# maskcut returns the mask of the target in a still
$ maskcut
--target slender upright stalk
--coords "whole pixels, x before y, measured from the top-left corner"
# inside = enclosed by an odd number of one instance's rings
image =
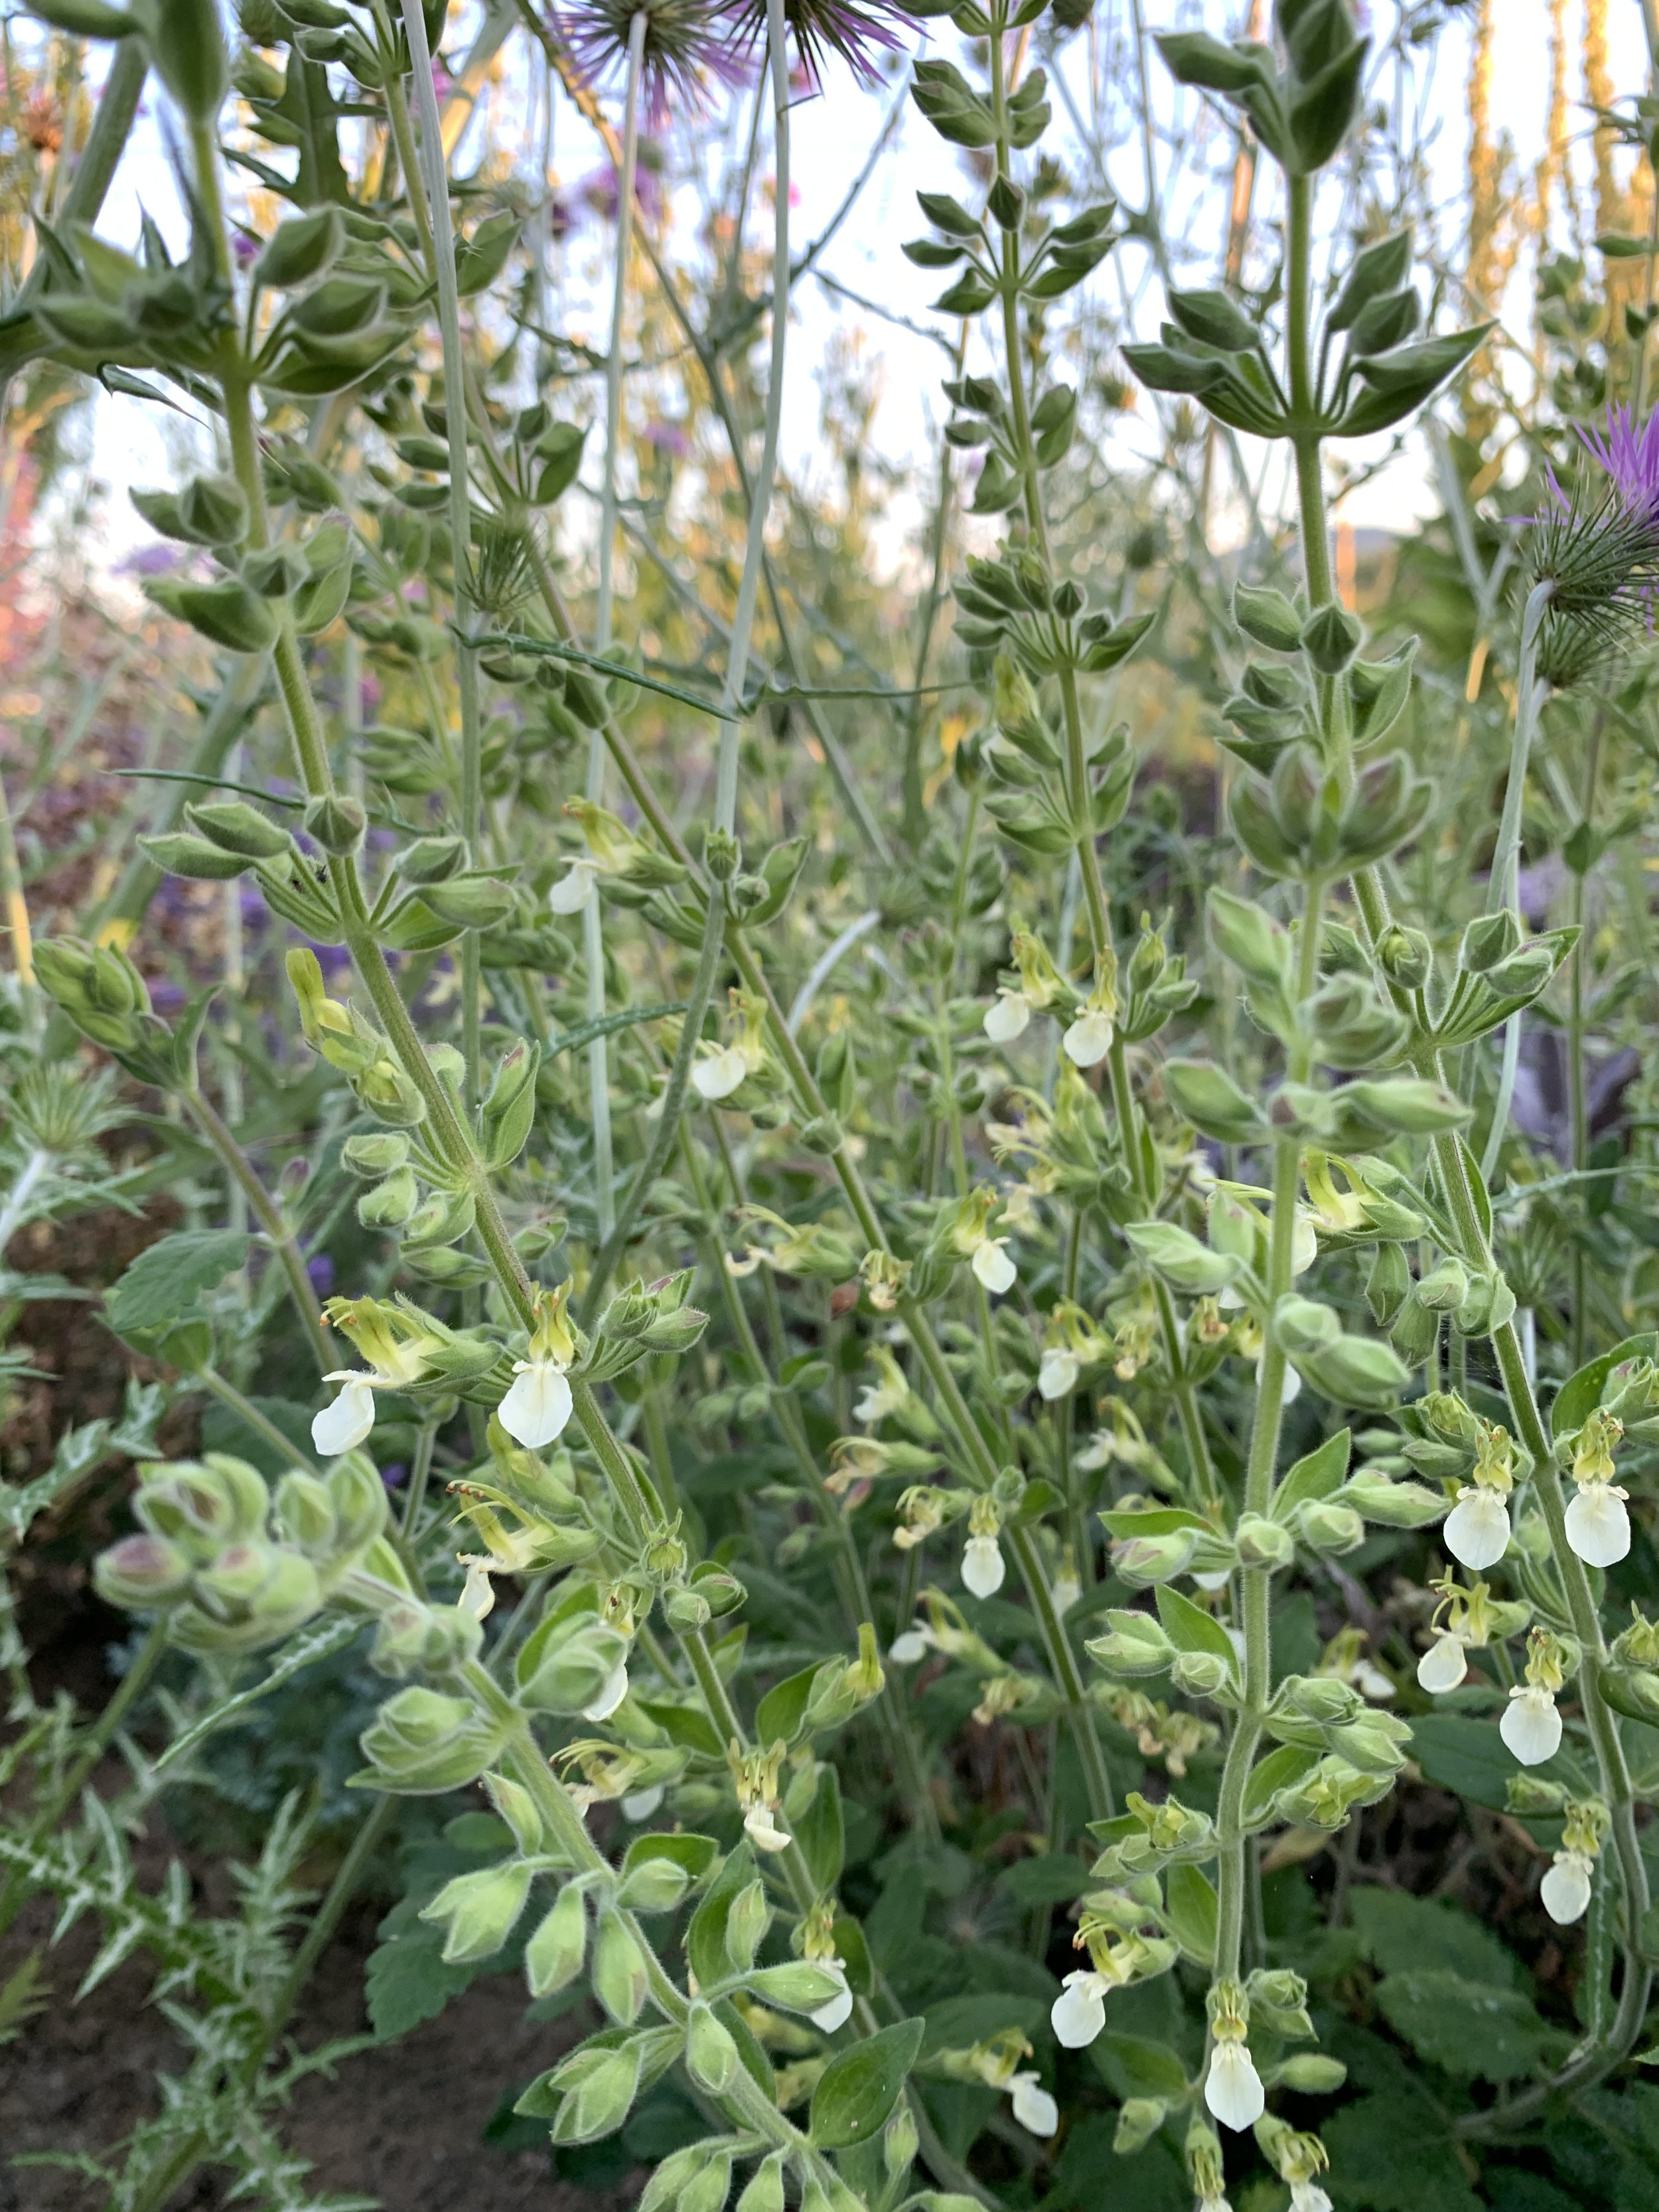
[[[449,457],[449,523],[459,643],[456,659],[461,714],[461,827],[471,866],[482,860],[483,811],[479,683],[477,647],[471,641],[480,624],[471,583],[471,527],[465,367],[452,214],[442,133],[421,0],[403,0],[403,18],[410,47],[420,134],[420,151],[430,220],[445,382],[445,412]],[[475,1105],[480,1094],[481,951],[477,931],[467,929],[461,937],[462,1030],[467,1096]]]
[[[613,580],[617,509],[617,478],[622,426],[622,379],[629,266],[633,239],[639,131],[639,109],[649,9],[640,5],[629,17],[623,144],[617,174],[617,246],[605,385],[605,437],[603,465],[594,650],[604,655],[611,645],[613,623]],[[615,1229],[614,1162],[606,1039],[598,1036],[588,1045],[590,1109],[593,1138],[597,1212],[601,1237],[608,1246]],[[603,908],[597,890],[591,890],[583,914],[587,1018],[598,1021],[606,1010]],[[601,730],[589,734],[585,796],[593,804],[603,802],[605,778],[605,741]]]

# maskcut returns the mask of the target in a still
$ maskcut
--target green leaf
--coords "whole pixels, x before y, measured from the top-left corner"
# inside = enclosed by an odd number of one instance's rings
[[[1311,1500],[1323,1499],[1340,1487],[1346,1474],[1351,1449],[1351,1431],[1346,1426],[1310,1454],[1304,1456],[1290,1468],[1274,1494],[1272,1505],[1273,1518],[1282,1522],[1297,1506]]]
[[[651,1832],[635,1838],[628,1847],[623,1863],[624,1875],[651,1858],[665,1858],[684,1868],[695,1882],[708,1872],[719,1855],[719,1846],[714,1838],[692,1832]]]
[[[1012,1862],[999,1876],[997,1887],[1024,1906],[1038,1906],[1068,1903],[1082,1894],[1089,1885],[1088,1871],[1079,1858],[1066,1853],[1054,1852]]]
[[[1162,1625],[1178,1650],[1220,1656],[1236,1680],[1238,1674],[1238,1655],[1231,1638],[1220,1622],[1168,1584],[1158,1584],[1154,1591]]]
[[[1492,1723],[1452,1712],[1433,1711],[1413,1717],[1411,1754],[1428,1780],[1492,1811],[1507,1809],[1507,1781],[1516,1771],[1514,1760]],[[1534,1771],[1548,1779],[1565,1779],[1557,1757]]]
[[[1165,1911],[1170,1930],[1186,1954],[1200,1966],[1211,1966],[1214,1964],[1218,1924],[1218,1900],[1214,1887],[1196,1866],[1181,1864],[1170,1869],[1165,1883]]]
[[[191,1311],[203,1291],[216,1285],[246,1260],[251,1240],[243,1231],[222,1230],[205,1231],[181,1231],[165,1237],[137,1255],[109,1295],[106,1310],[111,1327],[119,1334],[158,1328]]]
[[[1414,1897],[1401,1890],[1368,1886],[1355,1890],[1350,1900],[1350,1915],[1367,1959],[1388,1976],[1422,1970],[1429,1962],[1471,1983],[1522,1992],[1529,1986],[1524,1966],[1495,1934],[1468,1912],[1444,1901]]]
[[[685,1939],[686,1956],[699,1984],[709,1989],[724,1980],[732,1970],[725,1943],[726,1925],[732,1901],[754,1877],[754,1851],[746,1838],[727,1857],[710,1890],[690,1923]]]
[[[823,1762],[817,1765],[815,1789],[811,1802],[803,1814],[789,1815],[789,1827],[820,1892],[832,1892],[840,1879],[845,1858],[845,1842],[839,1779],[835,1767]]]
[[[778,1684],[762,1698],[757,1711],[755,1725],[757,1740],[763,1745],[781,1738],[786,1743],[793,1741],[801,1724],[813,1682],[823,1662],[816,1662]]]
[[[1246,1784],[1243,1812],[1246,1828],[1259,1826],[1268,1817],[1273,1799],[1283,1790],[1294,1787],[1317,1765],[1320,1754],[1312,1749],[1286,1745],[1268,1754],[1253,1768]]]
[[[872,2140],[878,2134],[896,2102],[921,2045],[926,2024],[916,2017],[883,2030],[833,2059],[814,2089],[811,2107],[810,2136],[814,2145],[823,2149],[848,2149]]]
[[[1377,2003],[1392,2027],[1420,2057],[1457,2079],[1504,2082],[1529,2074],[1561,2037],[1541,2021],[1528,1997],[1516,1990],[1468,1981],[1449,1968],[1419,1968],[1386,1977],[1376,1990]]]
[[[1608,1376],[1614,1366],[1636,1358],[1659,1357],[1659,1336],[1650,1331],[1626,1338],[1613,1348],[1579,1368],[1561,1388],[1550,1409],[1551,1428],[1559,1437],[1577,1430],[1597,1407]]]

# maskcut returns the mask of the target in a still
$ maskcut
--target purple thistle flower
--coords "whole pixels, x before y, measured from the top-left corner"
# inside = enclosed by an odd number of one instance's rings
[[[746,70],[732,51],[730,19],[723,7],[708,0],[574,0],[574,4],[552,10],[550,27],[564,45],[582,82],[592,88],[625,68],[635,16],[643,11],[646,20],[641,59],[642,110],[647,128],[660,131],[669,117],[671,100],[700,106],[708,76],[731,85],[743,81]]]
[[[606,222],[616,221],[620,198],[618,173],[609,162],[586,175],[578,187],[586,204]],[[635,169],[635,205],[647,222],[653,224],[659,220],[665,205],[660,179],[654,164],[641,159]],[[642,142],[641,153],[649,143]]]
[[[1638,430],[1628,405],[1610,408],[1605,432],[1577,425],[1579,441],[1607,473],[1620,504],[1627,514],[1659,517],[1659,410],[1650,415]]]
[[[860,84],[868,87],[879,80],[878,52],[902,52],[907,36],[918,33],[918,20],[893,0],[868,0],[865,5],[850,5],[850,0],[782,0],[786,24],[793,39],[801,69],[812,93],[822,92],[825,61],[833,54],[845,62]],[[733,9],[733,45],[748,54],[764,48],[767,33],[767,0],[735,0]]]
[[[1659,589],[1659,410],[1638,428],[1629,407],[1610,408],[1603,431],[1575,425],[1577,438],[1601,471],[1601,480],[1569,495],[1549,465],[1545,470],[1551,499],[1529,521],[1531,575],[1534,586],[1547,585],[1549,591],[1537,638],[1537,667],[1539,675],[1559,690],[1582,678],[1597,664],[1621,650],[1644,628],[1651,636]]]
[[[159,540],[136,549],[117,563],[118,572],[143,576],[153,576],[168,574],[179,566],[187,556],[177,548]]]
[[[659,419],[647,425],[642,434],[645,442],[678,459],[686,458],[691,451],[690,441],[684,424]]]

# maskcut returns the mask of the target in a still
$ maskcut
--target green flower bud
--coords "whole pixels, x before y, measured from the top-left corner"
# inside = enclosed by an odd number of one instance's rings
[[[1410,1371],[1388,1344],[1345,1334],[1334,1345],[1297,1362],[1300,1369],[1322,1393],[1336,1402],[1381,1410],[1389,1407],[1410,1382]]]
[[[1432,971],[1432,950],[1425,933],[1395,924],[1384,932],[1376,946],[1376,958],[1389,981],[1403,989],[1413,990],[1423,988]]]
[[[730,2032],[705,2003],[693,2005],[687,2024],[685,2057],[688,2071],[698,2086],[716,2095],[723,2092],[742,2065],[736,2044]]]
[[[420,1918],[443,1926],[447,1932],[441,1957],[447,1964],[489,1958],[502,1947],[520,1917],[529,1894],[532,1869],[520,1860],[453,1878],[421,1911]]]
[[[1164,1534],[1134,1536],[1115,1542],[1110,1549],[1113,1571],[1131,1587],[1144,1588],[1168,1581],[1187,1571],[1194,1557],[1197,1534],[1189,1528]]]
[[[1146,2097],[1133,2097],[1125,2100],[1120,2108],[1112,2148],[1117,2155],[1131,2155],[1145,2148],[1162,2127],[1170,2108],[1164,2100]]]
[[[285,1536],[302,1550],[317,1557],[326,1557],[336,1537],[336,1515],[328,1487],[321,1479],[290,1469],[279,1480],[273,1501],[273,1517]]]
[[[185,808],[185,817],[192,829],[228,852],[252,860],[268,860],[281,857],[294,850],[291,837],[258,810],[244,801],[191,804]]]
[[[1289,1565],[1294,1557],[1294,1542],[1289,1530],[1264,1516],[1247,1512],[1241,1516],[1235,1532],[1240,1561],[1243,1565],[1277,1568]]]
[[[373,1771],[352,1780],[399,1794],[436,1794],[465,1786],[494,1762],[502,1740],[502,1729],[477,1714],[467,1701],[413,1686],[389,1700],[359,1740]]]
[[[291,547],[279,544],[248,553],[241,562],[241,574],[251,588],[260,597],[268,599],[290,598],[307,579],[308,572],[300,555]]]
[[[518,1663],[520,1702],[532,1711],[574,1716],[596,1702],[617,1667],[626,1661],[629,1647],[625,1638],[594,1620],[584,1626],[566,1620],[549,1623],[528,1639]]]
[[[763,1883],[757,1878],[738,1893],[728,1911],[725,1938],[726,1948],[735,1972],[745,1972],[752,1964],[759,1945],[770,1923],[771,1913]]]
[[[248,1540],[231,1546],[194,1578],[191,1602],[172,1617],[171,1640],[188,1650],[223,1653],[249,1652],[283,1639],[319,1610],[324,1599],[314,1566],[298,1553]]]
[[[1249,2016],[1252,2027],[1261,2027],[1272,2034],[1286,2039],[1310,2039],[1315,2033],[1307,2009],[1307,1984],[1299,1975],[1288,1970],[1258,1970],[1250,1973],[1245,1984],[1249,2004]]]
[[[1291,1518],[1297,1540],[1314,1551],[1328,1556],[1347,1552],[1356,1548],[1364,1539],[1364,1524],[1358,1513],[1351,1508],[1328,1500],[1310,1500],[1296,1508]]]
[[[1547,1817],[1560,1814],[1568,1793],[1563,1784],[1548,1781],[1522,1770],[1506,1778],[1507,1809],[1519,1816]]]
[[[1468,1278],[1460,1261],[1448,1255],[1427,1274],[1419,1279],[1417,1295],[1424,1306],[1432,1312],[1454,1311],[1462,1305],[1468,1291]]]
[[[1340,1322],[1333,1310],[1315,1301],[1291,1293],[1279,1298],[1273,1310],[1272,1325],[1273,1336],[1279,1347],[1292,1358],[1323,1350],[1336,1344],[1341,1337]]]
[[[1298,642],[1316,670],[1324,676],[1340,676],[1358,651],[1364,637],[1363,626],[1355,617],[1334,602],[1318,608],[1302,629]]]
[[[483,930],[495,927],[507,920],[514,908],[515,898],[511,885],[487,875],[466,873],[425,887],[421,894],[425,903],[442,921],[458,927]]]
[[[1234,587],[1233,616],[1239,628],[1255,642],[1279,652],[1289,653],[1299,649],[1304,621],[1289,599],[1276,589],[1253,586],[1240,583]]]
[[[785,2198],[782,2152],[775,2152],[762,2162],[737,2199],[737,2212],[784,2212]],[[890,2132],[894,2123],[889,2121]],[[890,2166],[890,2174],[896,2170]]]
[[[722,2212],[730,2187],[732,2159],[730,2153],[721,2149],[703,2161],[678,2195],[675,2212]],[[803,2198],[802,2212],[805,2212],[806,2198]]]
[[[210,474],[194,477],[179,495],[178,513],[186,534],[197,543],[214,546],[231,545],[240,542],[247,532],[248,506],[239,484],[231,477]]]
[[[1347,2069],[1340,2061],[1318,2053],[1297,2053],[1282,2062],[1272,2071],[1271,2081],[1297,2094],[1310,2095],[1330,2095],[1341,2087],[1346,2078]]]
[[[1174,1656],[1174,1645],[1154,1614],[1146,1612],[1112,1609],[1108,1613],[1109,1632],[1087,1642],[1085,1648],[1091,1657],[1110,1674],[1128,1677],[1158,1674],[1167,1669]]]
[[[137,1534],[126,1538],[98,1556],[94,1569],[94,1588],[106,1602],[126,1610],[150,1610],[181,1595],[189,1583],[192,1563],[184,1549],[155,1534]]]
[[[641,2054],[637,2038],[616,2047],[586,2045],[571,2054],[536,2087],[544,2093],[556,2093],[559,2099],[550,2131],[553,2143],[572,2145],[593,2141],[614,2131],[624,2121],[637,2094]]]
[[[359,850],[366,833],[366,815],[361,803],[343,793],[331,793],[312,799],[306,808],[303,824],[307,832],[325,852],[336,856],[349,855]]]
[[[353,1173],[369,1180],[385,1176],[402,1168],[409,1159],[410,1140],[398,1132],[386,1132],[357,1135],[347,1139],[342,1149],[342,1160]]]
[[[452,836],[434,836],[415,840],[400,851],[394,864],[399,875],[412,885],[423,886],[448,880],[465,865],[467,852],[464,839]]]
[[[607,2014],[623,2026],[631,2026],[643,2006],[648,1985],[646,1961],[638,1942],[623,1916],[613,1908],[601,1911],[594,1949],[592,1979],[593,1993]]]
[[[358,1200],[356,1210],[360,1224],[367,1228],[399,1228],[410,1221],[420,1202],[419,1185],[412,1170],[406,1166],[399,1168]]]
[[[618,1894],[618,1904],[635,1912],[659,1913],[673,1911],[684,1898],[690,1879],[687,1869],[678,1862],[654,1852],[638,1860],[625,1874]]]
[[[1185,1696],[1214,1698],[1234,1684],[1233,1672],[1218,1654],[1201,1651],[1181,1651],[1173,1657],[1170,1670],[1174,1686]]]
[[[581,1972],[586,1948],[586,1918],[585,1894],[580,1883],[567,1883],[556,1904],[540,1922],[526,1947],[525,1965],[527,1984],[533,1998],[543,1998],[568,1985]]]
[[[1360,1469],[1326,1503],[1355,1510],[1365,1519],[1389,1527],[1409,1528],[1423,1528],[1443,1517],[1449,1505],[1446,1497],[1414,1482],[1394,1480],[1370,1469]]]
[[[763,2002],[798,2013],[811,2014],[822,2009],[843,1994],[845,1985],[840,1978],[823,1967],[803,1960],[763,1969],[749,1976],[749,1988]]]
[[[1521,927],[1515,915],[1506,908],[1497,914],[1475,919],[1467,926],[1460,947],[1459,966],[1467,974],[1483,975],[1511,956],[1521,945]]]
[[[707,1626],[713,1616],[708,1600],[696,1590],[684,1586],[672,1586],[664,1591],[661,1601],[664,1614],[669,1626],[678,1633],[695,1632]]]
[[[1411,1287],[1410,1267],[1402,1247],[1395,1243],[1379,1243],[1376,1249],[1365,1287],[1366,1301],[1373,1319],[1380,1328],[1386,1328],[1395,1318]]]

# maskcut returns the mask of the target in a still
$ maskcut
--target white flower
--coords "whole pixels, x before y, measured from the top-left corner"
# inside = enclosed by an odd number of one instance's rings
[[[1627,1492],[1602,1480],[1585,1484],[1565,1509],[1565,1526],[1568,1540],[1575,1553],[1589,1565],[1604,1569],[1626,1558],[1632,1543],[1631,1522],[1625,1502]]]
[[[741,1048],[734,1043],[699,1060],[692,1068],[690,1080],[693,1087],[702,1098],[712,1103],[722,1100],[734,1093],[747,1078],[748,1064]]]
[[[1583,1917],[1590,1903],[1593,1883],[1593,1862],[1583,1852],[1569,1850],[1556,1853],[1551,1868],[1544,1875],[1540,1887],[1540,1899],[1551,1919],[1559,1925],[1568,1926]]]
[[[1290,2212],[1333,2212],[1332,2199],[1322,2188],[1310,2180],[1299,2180],[1292,2183]]]
[[[1092,2043],[1103,2031],[1105,2024],[1104,1996],[1112,1984],[1107,1978],[1093,1971],[1073,1971],[1064,1977],[1062,1993],[1051,2007],[1051,2026],[1057,2039],[1065,2048],[1082,2048]]]
[[[1041,1357],[1037,1388],[1042,1399],[1049,1402],[1066,1398],[1076,1386],[1080,1370],[1080,1363],[1076,1354],[1065,1347],[1051,1347],[1044,1350]]]
[[[901,1665],[915,1664],[924,1657],[929,1646],[929,1639],[923,1628],[917,1626],[899,1635],[890,1646],[889,1656],[895,1662]]]
[[[1196,1586],[1206,1591],[1214,1591],[1226,1587],[1231,1579],[1231,1571],[1224,1568],[1218,1571],[1194,1573],[1192,1577]]]
[[[618,1708],[628,1692],[629,1679],[625,1657],[617,1663],[595,1698],[582,1709],[582,1717],[594,1722],[605,1721]]]
[[[1538,1685],[1522,1685],[1513,1689],[1499,1726],[1502,1739],[1515,1758],[1524,1766],[1539,1765],[1553,1757],[1559,1747],[1564,1729],[1552,1692]]]
[[[1443,1694],[1461,1686],[1468,1672],[1467,1650],[1461,1638],[1443,1631],[1419,1661],[1416,1671],[1417,1681],[1424,1690],[1434,1695]]]
[[[314,1449],[323,1456],[333,1457],[353,1449],[365,1442],[373,1430],[375,1416],[374,1376],[364,1370],[337,1370],[323,1378],[343,1385],[334,1401],[314,1415],[310,1427]]]
[[[979,1243],[972,1255],[971,1266],[975,1277],[988,1291],[996,1294],[1006,1293],[1017,1279],[1017,1268],[1005,1249],[1007,1239],[987,1237]]]
[[[770,1853],[777,1853],[787,1849],[792,1840],[792,1837],[775,1824],[773,1808],[763,1804],[755,1804],[745,1814],[744,1824],[746,1832],[759,1849]]]
[[[1363,1696],[1378,1703],[1392,1699],[1397,1693],[1396,1686],[1391,1679],[1368,1660],[1361,1657],[1349,1671],[1348,1680]]]
[[[1298,1206],[1295,1218],[1292,1237],[1291,1273],[1298,1276],[1313,1264],[1318,1255],[1317,1234],[1318,1217],[1310,1210]]]
[[[1073,1569],[1063,1567],[1051,1585],[1051,1595],[1056,1613],[1062,1617],[1078,1602],[1081,1595],[1081,1585]]]
[[[1034,2069],[1014,2073],[1008,2085],[1014,2118],[1029,2132],[1043,2138],[1052,2137],[1058,2130],[1059,2112],[1055,2099],[1040,2086],[1039,2076]]]
[[[1195,2212],[1233,2212],[1230,2201],[1224,2194],[1205,2194],[1198,2202]]]
[[[648,1819],[659,1808],[665,1793],[664,1785],[655,1784],[639,1790],[625,1794],[621,1800],[621,1809],[623,1815],[630,1822],[640,1823]]]
[[[1067,1057],[1079,1068],[1092,1067],[1106,1058],[1110,1050],[1115,1035],[1112,1017],[1104,1012],[1085,1010],[1065,1031],[1062,1043]]]
[[[1505,1553],[1510,1540],[1510,1525],[1506,1502],[1497,1492],[1488,1487],[1465,1486],[1459,1489],[1458,1500],[1443,1527],[1446,1547],[1462,1565],[1477,1571],[1497,1564]]]
[[[519,1444],[531,1450],[538,1450],[556,1440],[566,1427],[572,1413],[572,1391],[563,1370],[551,1359],[514,1362],[514,1380],[495,1409],[502,1427]]]
[[[832,2033],[842,2026],[850,2016],[854,1999],[847,1981],[843,1963],[838,1957],[813,1962],[841,1984],[839,1993],[808,2015],[814,2025],[826,2033]]]
[[[1205,2082],[1205,2101],[1210,2112],[1223,2125],[1238,2132],[1252,2126],[1265,2110],[1265,2091],[1247,2046],[1243,2041],[1230,2039],[1215,2043]]]
[[[996,1000],[986,1010],[982,1023],[984,1035],[998,1044],[1011,1042],[1023,1034],[1030,1021],[1031,1006],[1022,990],[1000,986]]]
[[[568,872],[551,886],[548,893],[548,904],[553,913],[563,915],[574,915],[583,909],[593,896],[596,880],[601,871],[591,859],[577,858],[571,861]]]
[[[995,1535],[971,1535],[966,1543],[962,1566],[962,1580],[973,1595],[982,1599],[993,1595],[1003,1584],[1006,1568]]]
[[[479,1621],[487,1618],[495,1606],[495,1595],[489,1571],[491,1563],[487,1558],[464,1557],[462,1562],[467,1567],[463,1589],[456,1607],[463,1614]]]
[[[1038,1194],[1024,1182],[1010,1186],[1004,1194],[1003,1218],[1014,1231],[1029,1233],[1037,1226],[1036,1200]]]

